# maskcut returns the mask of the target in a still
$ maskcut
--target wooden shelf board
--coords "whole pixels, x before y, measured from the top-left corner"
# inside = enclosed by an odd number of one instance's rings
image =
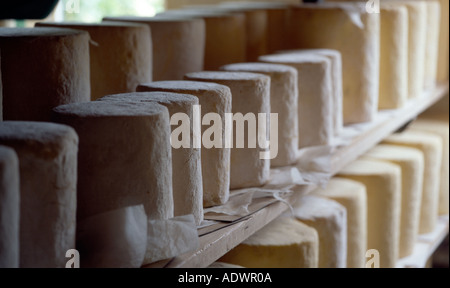
[[[284,203],[280,202],[276,202],[251,215],[248,219],[209,234],[200,237],[200,248],[196,251],[182,255],[172,259],[158,262],[145,266],[145,268],[201,268],[207,267],[229,251],[244,241],[249,237],[288,210],[288,206]],[[388,136],[401,128],[439,100],[449,91],[449,82],[437,86],[433,91],[428,92],[421,98],[415,100],[404,108],[392,112],[391,117],[377,124],[372,128],[353,139],[351,144],[338,149],[332,156],[332,175],[335,175],[344,167],[365,153]],[[438,244],[427,245],[427,248],[419,248],[423,246],[420,242],[418,248],[421,251],[425,249],[429,257],[439,244],[448,232],[448,219],[447,225],[435,242]],[[291,203],[297,200],[299,196],[312,191],[315,187],[307,186],[300,186],[294,194],[287,199]]]

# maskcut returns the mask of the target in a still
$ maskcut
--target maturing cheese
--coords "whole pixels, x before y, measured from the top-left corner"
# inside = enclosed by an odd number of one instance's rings
[[[406,7],[395,5],[388,3],[382,3],[380,10],[380,21],[381,25],[380,38],[380,82],[379,105],[379,109],[397,109],[403,107],[408,98],[408,11]]]
[[[220,135],[222,140],[218,139],[223,147],[208,147],[202,146],[201,155],[203,186],[203,206],[206,207],[216,206],[226,204],[229,198],[230,172],[230,149],[225,149],[225,123],[222,122]],[[228,87],[214,83],[210,83],[189,81],[163,81],[159,82],[154,82],[138,86],[137,92],[155,92],[159,91],[194,95],[198,97],[201,108],[201,119],[210,113],[215,113],[225,120],[225,113],[231,113],[232,107],[231,103],[232,99],[231,91]],[[202,126],[202,135],[211,128],[211,123],[206,119]]]
[[[270,77],[260,74],[240,72],[200,72],[198,73],[191,73],[184,76],[187,80],[218,83],[227,86],[231,89],[232,97],[232,108],[233,118],[238,119],[240,114],[245,115],[249,113],[254,115],[258,123],[258,113],[265,113],[267,120],[270,114]],[[270,159],[261,159],[261,153],[266,151],[256,142],[256,148],[250,148],[249,139],[258,139],[257,134],[260,126],[257,122],[254,129],[243,129],[245,131],[236,131],[241,129],[233,129],[232,140],[231,158],[230,167],[230,189],[236,189],[260,186],[264,184],[269,180],[270,174]],[[243,144],[243,148],[237,148],[237,140]],[[249,128],[248,122],[244,125]]]
[[[333,98],[332,97],[333,112],[333,120],[334,134],[337,136],[342,132],[344,119],[343,118],[343,91],[342,82],[343,78],[342,73],[342,58],[340,52],[335,50],[327,49],[301,49],[297,50],[284,50],[276,52],[279,54],[287,54],[306,53],[310,54],[313,53],[321,55],[328,57],[331,61],[332,67],[332,79],[333,85],[332,92]]]
[[[317,231],[319,238],[319,268],[345,268],[347,263],[347,213],[345,208],[337,202],[320,197],[312,196],[303,196],[294,207],[294,217],[299,221],[313,228]]]
[[[279,126],[283,128],[278,130],[278,155],[271,162],[271,167],[287,166],[296,163],[297,159],[298,145],[299,141],[298,132],[298,73],[296,69],[289,66],[272,64],[258,63],[242,63],[238,64],[232,64],[222,67],[223,71],[246,72],[258,73],[266,75],[271,78],[271,90],[270,94],[271,100],[271,113],[277,113]]]
[[[59,105],[77,102],[90,101],[90,91],[89,40],[88,32],[56,28],[0,28],[1,69],[3,97],[3,120],[49,121],[51,116],[51,110]]]
[[[308,48],[312,49],[323,48],[338,50],[342,54],[343,68],[344,114],[345,124],[367,122],[373,120],[377,112],[379,89],[379,68],[380,52],[379,48],[380,34],[380,19],[379,14],[366,12],[365,3],[354,4],[329,3],[319,5],[307,4],[292,7],[290,36],[292,48]]]
[[[319,239],[316,230],[291,218],[278,218],[266,226],[222,257],[219,261],[233,264],[248,268],[318,268],[319,254]]]
[[[0,145],[0,268],[19,268],[19,240],[20,210],[19,167],[19,162],[16,153],[11,149]]]
[[[217,70],[222,66],[231,63],[238,63],[246,61],[246,38],[245,27],[246,19],[244,14],[235,13],[231,14],[230,13],[196,10],[168,10],[156,15],[156,17],[190,17],[203,19],[205,22],[206,35],[205,46],[204,69],[212,71]]]
[[[420,210],[422,194],[424,169],[424,154],[419,150],[411,148],[388,145],[378,145],[367,153],[365,157],[377,160],[386,161],[400,166],[402,171],[402,193],[401,197],[402,201],[401,208],[399,254],[399,258],[407,257],[413,253],[419,229]]]
[[[441,4],[437,1],[426,1],[427,7],[427,35],[426,42],[425,59],[424,82],[424,89],[431,89],[435,87],[437,80],[438,67],[439,45],[440,22],[441,12]]]
[[[367,216],[367,249],[376,249],[379,253],[381,268],[395,268],[399,253],[400,220],[401,206],[401,170],[399,166],[387,162],[363,160],[356,160],[342,170],[338,176],[360,182],[366,186],[367,192],[368,213]]]
[[[171,118],[172,132],[180,128],[178,120],[175,121],[174,115],[181,113],[189,118],[190,122],[186,124],[190,126],[189,139],[182,139],[182,147],[176,147],[174,142],[178,136],[172,136],[172,161],[174,216],[182,216],[190,214],[194,215],[197,225],[203,221],[203,188],[201,160],[201,149],[197,148],[193,146],[193,139],[194,115],[195,111],[193,105],[199,105],[199,101],[197,97],[191,95],[160,92],[147,92],[145,93],[135,93],[111,95],[99,99],[99,101],[116,102],[129,102],[137,104],[156,103],[167,107]]]
[[[408,131],[401,134],[395,134],[385,139],[383,143],[387,144],[411,147],[421,150],[424,155],[425,163],[424,179],[423,183],[421,207],[420,217],[419,232],[421,234],[432,232],[436,226],[438,218],[439,196],[439,187],[441,171],[442,157],[442,140],[439,136],[424,132]]]
[[[135,205],[144,205],[147,216],[151,219],[168,219],[173,217],[172,175],[169,116],[167,109],[161,105],[148,103],[102,102],[97,102],[80,103],[61,106],[54,109],[54,121],[70,125],[76,130],[80,138],[78,161],[78,198],[77,217],[78,221],[107,212]]]
[[[107,22],[99,23],[54,22],[41,22],[35,26],[68,28],[87,31],[91,37],[90,53],[91,99],[95,100],[106,95],[129,92],[133,92],[138,84],[145,82],[152,81],[152,40],[150,36],[150,31],[148,26],[140,24]]]
[[[439,209],[439,215],[445,215],[449,214],[449,156],[450,145],[449,134],[449,124],[448,120],[446,121],[431,120],[423,119],[419,119],[412,124],[411,127],[412,130],[423,131],[435,134],[441,137],[443,142],[443,150],[441,171],[440,184]]]
[[[103,21],[110,21],[133,22],[146,24],[150,27],[153,46],[153,81],[170,80],[182,80],[185,73],[203,71],[204,67],[205,37],[205,23],[203,19],[163,17],[131,17],[106,17]]]
[[[347,268],[365,268],[365,256],[367,249],[367,196],[366,187],[362,184],[358,182],[341,178],[332,178],[325,189],[318,189],[313,192],[312,195],[322,196],[333,200],[339,203],[346,208],[347,214]]]
[[[76,218],[77,202],[77,166],[78,136],[72,128],[62,125],[47,123],[5,121],[0,124],[0,145],[8,146],[14,149],[19,159],[20,177],[20,268],[64,268],[67,260],[65,256],[68,249],[75,249]]]
[[[334,110],[332,98],[332,76],[331,62],[327,57],[315,54],[274,54],[260,57],[259,60],[263,62],[270,63],[282,64],[294,67],[298,70],[298,121],[299,148],[324,145],[331,145],[334,138],[333,121],[333,110]]]

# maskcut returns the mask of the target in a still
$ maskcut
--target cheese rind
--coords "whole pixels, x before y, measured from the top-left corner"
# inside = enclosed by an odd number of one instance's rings
[[[19,268],[19,237],[20,213],[19,162],[16,153],[11,149],[4,146],[0,146],[0,268]]]
[[[387,3],[383,3],[380,9],[380,21],[381,25],[380,38],[380,45],[381,49],[380,54],[380,82],[379,105],[379,109],[397,109],[404,106],[408,98],[408,12],[407,8]]]
[[[420,210],[422,194],[424,166],[424,154],[419,150],[406,147],[402,147],[390,145],[378,145],[367,153],[366,152],[365,157],[377,160],[386,161],[401,167],[402,173],[402,193],[401,197],[402,201],[401,208],[399,255],[400,258],[407,257],[413,253],[419,229]]]
[[[209,83],[189,81],[163,81],[159,82],[154,82],[138,86],[137,92],[154,92],[158,91],[193,95],[198,97],[201,108],[201,118],[210,113],[215,113],[225,120],[225,113],[231,113],[231,101],[232,97],[230,89],[228,87],[214,83]],[[225,148],[225,123],[222,123],[222,148],[201,149],[202,174],[203,182],[203,207],[209,207],[216,206],[225,204],[229,198],[230,172],[230,149]],[[206,131],[210,126],[202,126],[202,136]]]
[[[239,114],[246,115],[250,113],[255,116],[257,121],[258,113],[265,113],[266,119],[270,114],[270,78],[264,75],[244,72],[199,72],[185,75],[186,80],[218,83],[227,86],[231,89],[232,97],[232,111],[234,116]],[[265,151],[256,142],[256,148],[249,148],[249,137],[253,138],[257,136],[260,125],[257,123],[255,131],[249,131],[240,136],[234,128],[233,131],[233,147],[237,147],[234,143],[238,140],[244,144],[244,148],[231,148],[230,176],[230,189],[235,189],[253,187],[264,185],[269,180],[270,174],[270,160],[266,159],[261,159],[261,152]],[[244,139],[236,139],[238,135]],[[246,122],[244,125],[248,127]]]
[[[153,44],[153,81],[172,80],[182,80],[185,73],[203,71],[204,67],[205,37],[205,22],[201,19],[181,19],[157,17],[131,17],[106,17],[102,20],[107,21],[134,22],[149,25],[151,32],[151,36]]]
[[[449,131],[449,121],[443,121],[423,119],[418,119],[411,125],[411,129],[415,131],[422,131],[432,133],[438,135],[442,138],[443,144],[443,150],[440,183],[439,210],[440,215],[449,215],[449,152],[450,148]]]
[[[401,170],[399,166],[387,162],[363,160],[356,160],[341,171],[338,176],[344,178],[356,181],[365,185],[367,190],[367,204],[368,202],[367,227],[368,231],[367,238],[367,249],[375,249],[379,252],[381,268],[394,268],[398,259],[399,240],[400,230],[401,196]]]
[[[317,231],[319,238],[319,268],[345,268],[347,264],[347,210],[341,205],[334,201],[320,197],[312,196],[305,196],[298,200],[294,208],[294,217],[299,221],[313,228]]]
[[[201,158],[201,149],[193,147],[192,143],[193,139],[194,115],[194,111],[193,106],[199,104],[198,98],[192,95],[161,92],[144,92],[142,93],[134,93],[110,95],[99,99],[99,101],[106,102],[128,102],[137,104],[146,103],[157,103],[166,107],[171,118],[176,114],[181,113],[188,116],[190,129],[190,143],[189,147],[182,147],[178,149],[172,147],[172,161],[174,216],[181,216],[193,214],[197,224],[200,224],[203,220],[203,188]],[[173,133],[176,127],[173,128]]]
[[[145,82],[152,81],[152,41],[149,27],[141,24],[110,22],[97,23],[93,24],[89,23],[63,22],[43,22],[35,24],[38,27],[55,27],[75,29],[85,31],[89,33],[91,40],[90,48],[91,86],[91,100],[95,100],[106,95],[129,92],[133,92],[138,84]]]
[[[427,1],[427,30],[425,62],[424,81],[424,89],[431,89],[435,87],[437,80],[438,67],[439,45],[439,41],[441,18],[441,4],[437,1]]]
[[[271,113],[277,113],[279,126],[284,128],[278,130],[278,155],[270,161],[272,167],[286,166],[294,164],[297,160],[298,144],[299,139],[298,134],[298,116],[297,112],[298,108],[298,75],[297,70],[289,66],[272,64],[258,63],[240,63],[223,66],[220,70],[228,71],[257,73],[266,75],[271,78],[271,90],[270,94],[271,100]]]
[[[306,4],[293,7],[291,11],[290,30],[291,47],[295,49],[302,48],[314,49],[319,48],[324,48],[337,50],[342,54],[343,68],[344,112],[344,124],[351,124],[372,121],[377,113],[379,89],[379,68],[380,52],[379,48],[380,22],[379,14],[366,12],[365,3],[345,3],[328,3],[318,5]]]
[[[318,236],[316,230],[291,218],[278,218],[254,234],[242,243],[222,257],[219,261],[233,264],[248,268],[318,268],[319,251]]]
[[[296,68],[298,72],[298,121],[299,148],[303,148],[312,146],[331,145],[334,137],[333,123],[332,90],[332,77],[331,62],[328,57],[314,54],[274,54],[259,57],[259,61],[267,63],[273,63],[287,65]]]
[[[87,32],[68,29],[52,28],[0,28],[0,48],[2,55],[1,61],[3,93],[3,120],[45,121],[49,121],[51,116],[51,110],[58,105],[90,101],[90,87],[89,46],[89,36]]]
[[[332,91],[333,95],[332,102],[333,100],[332,107],[334,107],[332,112],[334,116],[333,117],[334,135],[338,136],[342,132],[344,119],[343,118],[343,86],[342,69],[342,59],[341,54],[337,50],[325,49],[300,49],[298,50],[287,50],[277,51],[277,54],[289,54],[306,53],[308,54],[313,53],[321,55],[328,57],[331,61],[332,67],[332,80],[333,84]]]
[[[172,175],[171,158],[169,115],[166,108],[158,104],[132,103],[119,102],[115,103],[95,101],[61,106],[54,109],[54,121],[74,127],[80,137],[78,169],[78,198],[77,219],[80,221],[99,214],[135,205],[144,205],[148,218],[153,219],[168,219],[173,217]]]
[[[362,183],[342,178],[332,178],[325,189],[317,189],[311,194],[317,196],[326,197],[339,203],[346,208],[347,214],[347,268],[365,268],[365,256],[367,249],[367,195],[366,188]]]
[[[19,158],[20,178],[20,268],[64,268],[67,260],[64,256],[69,249],[74,249],[75,245],[77,194],[77,166],[78,136],[72,128],[62,125],[49,123],[27,122],[6,121],[0,124],[0,144],[13,148]]]
[[[393,145],[405,146],[421,150],[424,155],[425,162],[424,179],[422,193],[419,232],[421,234],[432,232],[436,227],[438,218],[439,196],[440,171],[442,162],[442,140],[439,136],[424,132],[408,131],[401,134],[395,134],[385,139],[382,143]]]

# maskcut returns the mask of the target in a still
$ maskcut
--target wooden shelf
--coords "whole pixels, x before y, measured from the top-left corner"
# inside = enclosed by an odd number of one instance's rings
[[[275,202],[249,216],[239,222],[200,237],[200,250],[182,255],[173,259],[162,261],[145,266],[145,268],[200,268],[208,266],[256,232],[288,210],[288,206],[284,203],[280,202]],[[449,82],[439,85],[432,91],[427,92],[422,98],[410,101],[404,108],[393,111],[384,111],[385,115],[379,120],[362,129],[361,133],[352,139],[350,144],[339,148],[334,152],[331,158],[331,167],[332,175],[336,174],[344,167],[365,153],[385,138],[400,129],[444,96],[449,90]],[[427,245],[427,248],[418,248],[418,249],[427,251],[426,255],[430,256],[448,232],[448,218],[447,225],[435,240],[433,245]],[[290,204],[297,200],[300,196],[313,190],[316,187],[308,186],[300,186],[287,200]],[[406,261],[407,265],[412,265]]]

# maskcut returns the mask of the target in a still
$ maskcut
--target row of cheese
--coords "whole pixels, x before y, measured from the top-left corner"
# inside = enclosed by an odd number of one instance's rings
[[[294,215],[288,214],[268,225],[222,257],[219,261],[250,268],[282,268],[286,267],[333,268],[395,267],[398,259],[412,255],[417,235],[432,232],[436,225],[438,214],[448,215],[448,169],[449,127],[447,122],[419,120],[407,132],[389,137],[381,144],[347,167],[323,189],[318,189],[311,195],[303,197],[294,206]]]

